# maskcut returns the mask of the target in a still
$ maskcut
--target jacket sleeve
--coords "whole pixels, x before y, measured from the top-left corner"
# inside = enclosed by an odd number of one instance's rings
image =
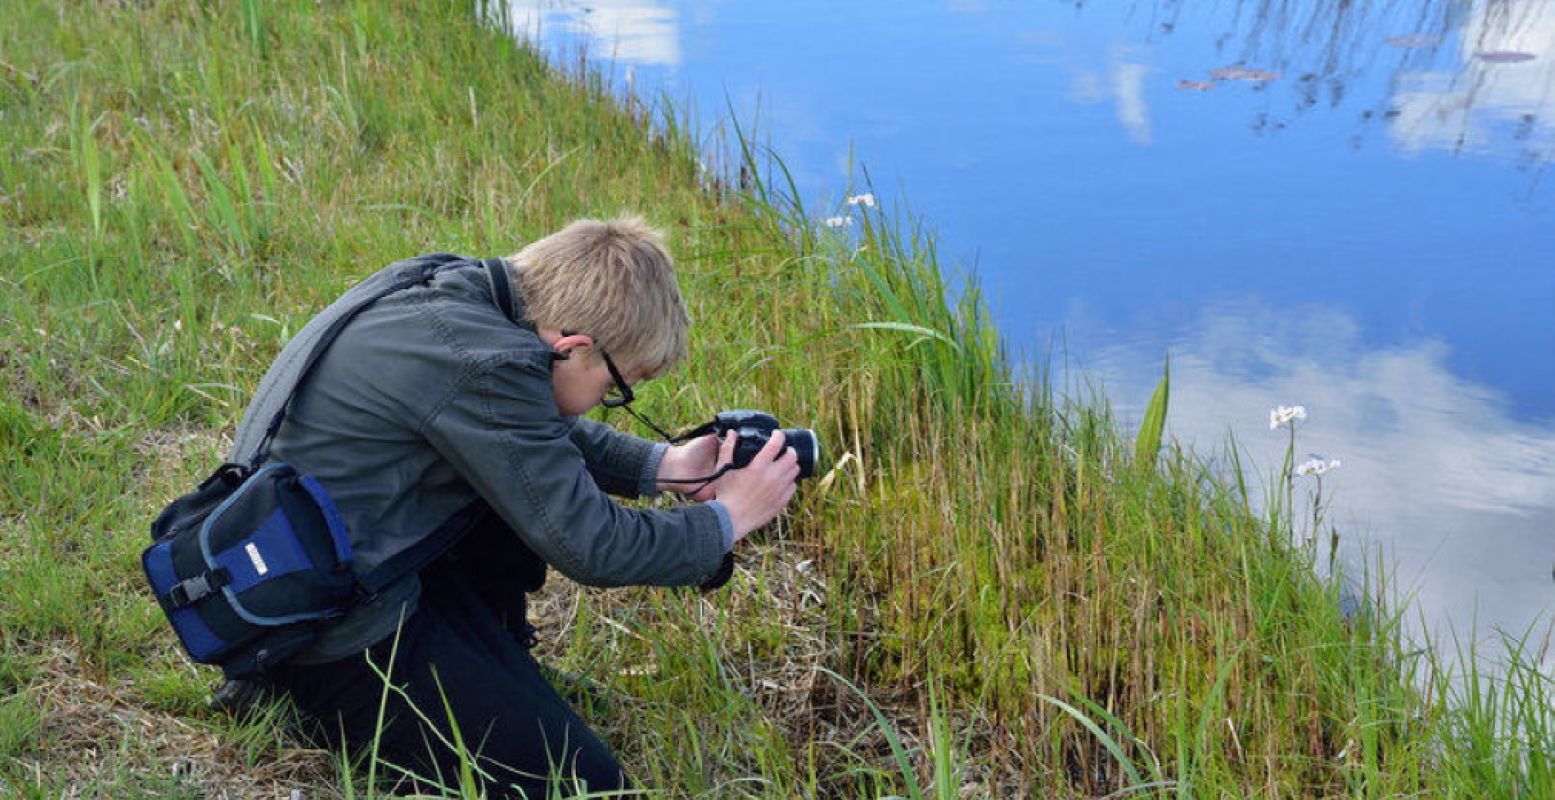
[[[515,356],[467,374],[423,425],[422,434],[542,559],[576,582],[594,586],[649,585],[699,585],[718,571],[726,548],[717,509],[702,504],[664,510],[642,510],[621,507],[603,492],[590,474],[582,451],[573,435],[574,421],[560,416],[551,396],[549,377],[536,365]]]
[[[579,416],[570,436],[580,451],[590,473],[601,488],[615,496],[636,497],[657,493],[658,467],[666,447],[616,429],[606,424]]]

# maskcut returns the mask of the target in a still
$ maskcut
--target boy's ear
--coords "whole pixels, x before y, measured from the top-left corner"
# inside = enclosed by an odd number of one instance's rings
[[[593,347],[595,343],[592,337],[585,334],[566,333],[559,336],[552,343],[553,350],[560,356],[559,360],[570,358],[573,352],[581,348]]]

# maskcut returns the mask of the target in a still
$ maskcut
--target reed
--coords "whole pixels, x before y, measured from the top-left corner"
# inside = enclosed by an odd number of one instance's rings
[[[235,722],[200,708],[213,673],[185,663],[141,588],[135,560],[154,509],[213,465],[254,384],[285,339],[348,285],[387,262],[423,251],[501,254],[576,217],[638,209],[669,231],[697,326],[691,363],[642,392],[654,415],[690,424],[723,407],[761,407],[819,430],[833,457],[833,470],[804,489],[793,515],[746,546],[734,582],[712,597],[658,590],[582,591],[558,581],[534,605],[550,661],[598,680],[610,699],[596,721],[633,774],[665,796],[1542,796],[1551,794],[1549,690],[1532,634],[1502,653],[1472,638],[1459,653],[1408,643],[1382,569],[1358,576],[1382,602],[1342,615],[1338,579],[1319,578],[1278,480],[1269,514],[1251,511],[1252,480],[1162,440],[1170,399],[1165,376],[1138,430],[1125,430],[1102,399],[1065,401],[1003,348],[970,279],[946,274],[929,229],[898,207],[803,207],[779,157],[737,126],[728,153],[702,153],[687,114],[670,103],[623,100],[600,71],[565,72],[505,38],[486,3],[161,2],[67,6],[48,0],[0,4],[0,215],[0,381],[0,748],[0,793],[42,797],[112,788],[122,793],[378,795],[389,765],[347,766],[274,735],[280,716]]]

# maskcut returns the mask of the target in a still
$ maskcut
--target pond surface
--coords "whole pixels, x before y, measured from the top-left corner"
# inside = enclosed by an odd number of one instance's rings
[[[1425,624],[1439,633],[1544,632],[1555,597],[1555,200],[1555,3],[1539,0],[1223,0],[1219,2],[774,2],[513,2],[512,24],[556,53],[585,49],[621,82],[688,102],[714,120],[731,108],[760,127],[792,171],[817,219],[849,213],[843,198],[864,188],[856,165],[866,165],[882,204],[909,208],[939,232],[941,261],[975,273],[1011,349],[1079,367],[1087,377],[1057,376],[1061,383],[1098,382],[1128,425],[1136,421],[1169,352],[1173,371],[1169,433],[1207,453],[1218,451],[1231,433],[1256,472],[1278,467],[1286,434],[1269,430],[1269,409],[1299,403],[1309,414],[1298,430],[1297,462],[1311,452],[1343,463],[1323,478],[1323,495],[1352,564],[1370,547],[1383,549],[1399,593],[1412,594]]]

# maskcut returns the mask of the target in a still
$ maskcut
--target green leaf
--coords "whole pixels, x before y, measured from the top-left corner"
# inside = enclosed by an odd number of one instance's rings
[[[1170,369],[1168,357],[1162,378],[1147,406],[1136,441],[1135,462],[1141,469],[1154,466],[1157,454],[1161,447],[1169,400],[1169,387]]]
[[[916,334],[921,337],[914,344],[925,339],[931,339],[939,341],[959,353],[961,349],[961,345],[948,335],[940,331],[920,325],[902,322],[881,321],[873,322],[853,323],[847,327],[854,329],[862,329],[885,330]]]
[[[850,689],[865,702],[882,733],[886,738],[906,786],[910,800],[922,800],[922,790],[918,782],[912,761],[897,732],[885,715],[863,690],[839,674],[825,667],[816,667],[818,671],[830,676]]]
[[[1072,717],[1090,732],[1110,753],[1124,771],[1134,787],[1145,784],[1133,762],[1115,739],[1107,734],[1096,722],[1074,707],[1052,696],[1038,693],[1036,698],[1055,706]]]

